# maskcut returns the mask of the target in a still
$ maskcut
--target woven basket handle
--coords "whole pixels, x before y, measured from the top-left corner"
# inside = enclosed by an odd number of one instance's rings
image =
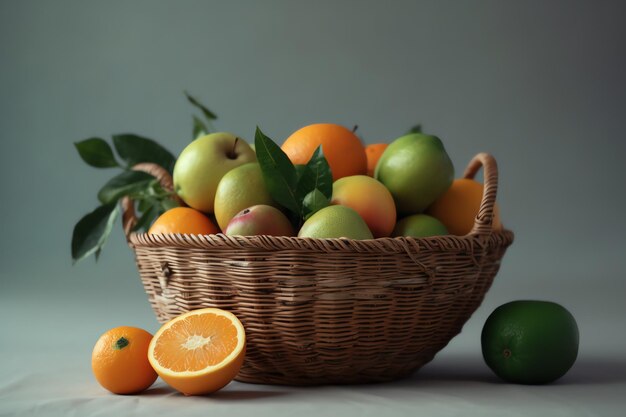
[[[155,163],[138,163],[132,167],[132,170],[145,172],[155,177],[159,181],[161,186],[167,191],[173,191],[173,179],[167,170]],[[133,202],[129,197],[125,196],[121,201],[123,213],[122,215],[123,229],[127,239],[132,231],[137,221],[136,215]],[[180,203],[180,199],[176,196],[177,201]]]
[[[483,168],[484,186],[483,195],[478,214],[475,219],[473,228],[470,234],[490,234],[493,229],[492,225],[494,214],[494,207],[496,199],[498,184],[498,169],[496,160],[490,154],[484,153],[479,153],[469,163],[464,173],[464,178],[473,179],[481,167]]]

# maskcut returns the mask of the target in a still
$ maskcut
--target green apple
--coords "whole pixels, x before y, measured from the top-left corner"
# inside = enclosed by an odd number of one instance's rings
[[[187,205],[198,210],[209,213],[214,212],[214,199],[218,183],[227,172],[243,164],[256,161],[256,154],[245,141],[230,133],[221,132],[211,134],[198,138],[189,144],[181,153],[176,162],[173,173],[174,190]]]
[[[241,211],[255,205],[276,205],[269,193],[265,184],[260,165],[256,162],[242,165],[231,170],[223,176],[219,183],[215,194],[214,211],[217,222],[221,230],[225,230],[231,219]]]
[[[454,167],[440,139],[434,136],[417,133],[413,133],[401,137],[393,141],[385,150],[378,161],[375,171],[374,176],[388,188],[392,195],[399,213],[405,215],[421,213],[451,186],[454,176]]]

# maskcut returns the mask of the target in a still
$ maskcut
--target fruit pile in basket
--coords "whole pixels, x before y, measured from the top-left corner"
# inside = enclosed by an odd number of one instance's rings
[[[151,227],[148,233],[179,233],[208,234],[222,232],[227,235],[259,235],[362,239],[401,236],[423,237],[448,233],[465,234],[470,231],[482,196],[482,185],[472,180],[457,180],[452,191],[454,168],[441,142],[437,137],[413,132],[396,140],[378,154],[368,153],[355,133],[342,126],[334,124],[314,124],[299,129],[286,139],[281,149],[258,129],[255,136],[255,150],[242,139],[230,133],[214,133],[197,138],[182,151],[173,169],[174,191],[187,207],[174,208],[161,215]],[[367,176],[368,154],[371,158],[369,164],[377,166],[372,176]]]
[[[197,136],[176,158],[154,141],[134,135],[117,135],[113,137],[114,147],[123,163],[119,163],[107,141],[93,138],[75,144],[81,156],[89,164],[96,167],[120,167],[125,170],[103,186],[98,195],[102,205],[81,219],[75,227],[72,244],[72,259],[79,260],[94,253],[98,256],[119,212],[118,201],[125,196],[130,197],[141,215],[133,228],[155,234],[166,233],[295,236],[307,238],[333,238],[366,239],[401,236],[424,237],[447,234],[464,235],[471,231],[483,194],[483,185],[471,179],[454,179],[454,168],[441,140],[435,136],[424,134],[418,126],[390,143],[364,145],[354,130],[330,122],[304,126],[289,136],[280,147],[257,127],[253,144],[229,132],[208,133],[205,124],[195,131]],[[173,175],[173,190],[165,190],[151,174],[132,169],[146,162],[158,164]],[[191,102],[200,108],[209,121],[216,116],[190,96]],[[494,228],[501,228],[496,207],[493,223]]]

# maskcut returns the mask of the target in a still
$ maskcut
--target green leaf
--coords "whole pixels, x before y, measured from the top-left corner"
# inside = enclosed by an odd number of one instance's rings
[[[124,171],[110,180],[102,187],[98,193],[98,198],[102,204],[106,204],[114,202],[123,196],[149,189],[150,183],[156,179],[151,175],[144,172],[136,171]]]
[[[137,210],[142,213],[148,210],[153,204],[153,203],[150,199],[146,198],[140,198],[136,200],[137,204]]]
[[[185,91],[184,93],[186,96],[188,101],[202,112],[207,120],[216,120],[218,117],[205,106],[199,102],[196,98],[192,97],[189,93]]]
[[[129,168],[136,164],[143,162],[151,162],[159,165],[167,170],[171,173],[173,169],[176,159],[169,151],[153,140],[132,134],[113,135],[113,143],[119,155],[127,164]]]
[[[303,218],[300,212],[296,213],[291,211],[286,211],[286,215],[293,227],[296,231],[300,230],[303,224],[304,223]]]
[[[329,197],[328,199],[322,191],[316,188],[307,194],[304,198],[303,202],[303,206],[305,213],[304,218],[305,220],[321,209],[330,205]]]
[[[73,262],[75,263],[94,253],[99,253],[111,232],[114,223],[119,213],[119,205],[115,203],[110,203],[99,207],[79,220],[75,226],[73,232],[71,246],[71,250]]]
[[[301,178],[305,173],[307,170],[307,166],[304,164],[295,164],[294,167],[296,171],[297,182],[299,182]]]
[[[133,228],[134,232],[135,231],[142,229],[147,232],[150,227],[152,223],[163,211],[159,202],[155,200],[152,200],[150,205],[146,211],[144,211]]]
[[[313,190],[318,189],[329,200],[332,196],[332,187],[333,181],[331,169],[323,153],[322,147],[321,145],[317,147],[298,180],[298,197],[301,199]]]
[[[296,213],[301,213],[302,201],[297,196],[297,178],[296,169],[287,156],[277,144],[268,137],[257,127],[255,134],[255,146],[257,158],[263,174],[264,180],[270,194],[274,200],[286,208]]]
[[[203,136],[209,133],[209,129],[207,127],[197,116],[193,116],[193,138],[195,139],[201,136]]]
[[[113,152],[109,144],[101,138],[94,137],[79,142],[73,143],[84,162],[93,167],[99,168],[118,167],[119,165],[115,159]]]
[[[418,133],[422,133],[422,125],[420,124],[418,124],[414,126],[407,132],[407,134]]]
[[[161,201],[161,206],[163,209],[163,211],[166,211],[179,206],[178,202],[171,198],[166,198]]]

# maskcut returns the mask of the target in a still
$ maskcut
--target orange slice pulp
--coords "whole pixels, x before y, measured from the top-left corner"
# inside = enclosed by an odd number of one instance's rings
[[[217,391],[233,380],[242,366],[245,354],[245,333],[243,325],[232,313],[217,308],[206,308],[188,312],[177,317],[164,324],[154,336],[149,346],[148,357],[150,363],[159,376],[172,387],[186,395],[200,395]]]

